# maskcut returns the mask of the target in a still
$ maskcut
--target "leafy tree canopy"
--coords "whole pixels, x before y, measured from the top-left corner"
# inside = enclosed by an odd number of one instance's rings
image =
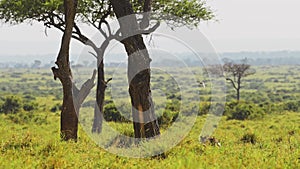
[[[43,22],[48,28],[53,26],[62,30],[64,29],[63,0],[0,0],[0,19],[7,23],[14,24],[36,21]],[[205,5],[205,3],[198,0],[154,0],[151,7],[155,15],[152,15],[152,19],[164,21],[170,26],[173,27],[184,26],[184,25],[192,27],[197,26],[201,20],[210,20],[214,18],[212,11]],[[78,0],[78,14],[75,22],[80,22],[89,23],[99,27],[99,23],[103,22],[107,18],[113,16],[112,8],[108,0]],[[143,13],[143,6],[141,0],[130,0],[136,13]]]

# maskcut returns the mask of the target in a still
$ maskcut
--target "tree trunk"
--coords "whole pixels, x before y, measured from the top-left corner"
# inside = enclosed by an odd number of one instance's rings
[[[138,31],[139,27],[136,17],[129,17],[125,20],[118,20],[121,28],[122,35],[126,37],[122,42],[124,44],[126,51],[128,55],[128,71],[129,91],[131,99],[133,120],[134,132],[136,138],[149,138],[154,137],[160,134],[159,128],[157,120],[155,116],[152,99],[150,87],[150,60],[149,55],[141,35],[134,35],[134,31]],[[129,15],[133,15],[134,13],[132,6],[128,0],[111,0],[112,5],[115,13],[118,19]]]
[[[237,100],[239,103],[240,99],[240,89],[237,89]]]
[[[103,115],[103,111],[105,95],[106,85],[111,79],[110,79],[106,82],[105,83],[104,70],[104,60],[103,62],[104,57],[104,53],[108,46],[111,39],[109,38],[105,39],[100,48],[97,47],[95,43],[94,43],[89,39],[85,36],[80,33],[80,30],[79,33],[78,37],[74,37],[76,39],[85,45],[87,45],[93,48],[97,55],[93,55],[97,58],[97,71],[98,75],[97,79],[96,100],[96,102],[94,108],[94,118],[92,128],[92,133],[101,133],[102,129]],[[93,80],[95,76],[96,75],[93,75]],[[79,30],[78,26],[76,29]],[[84,101],[82,100],[81,104]]]
[[[112,78],[111,78],[106,81],[105,82],[104,65],[104,55],[105,51],[107,48],[111,39],[107,38],[101,45],[100,48],[94,48],[97,54],[98,77],[97,83],[96,98],[96,102],[94,110],[94,118],[92,130],[92,133],[101,133],[102,131],[102,125],[104,117],[103,116],[104,103],[105,95],[105,91],[107,87],[107,85]]]
[[[64,140],[77,140],[78,123],[78,119],[74,103],[72,87],[73,87],[72,76],[69,60],[69,48],[72,35],[73,26],[76,13],[77,4],[77,0],[64,0],[65,16],[66,20],[66,24],[64,34],[62,38],[61,48],[58,55],[57,59],[56,64],[59,68],[52,67],[53,74],[55,79],[57,78],[61,81],[63,88],[63,102],[61,116],[61,138]]]
[[[104,66],[103,59],[99,59],[99,55],[98,57],[98,64],[97,62],[98,68],[98,77],[96,93],[96,102],[94,110],[94,118],[92,130],[92,133],[101,133],[102,129],[103,115],[103,111],[105,95],[106,84],[104,80],[105,79],[104,74]]]
[[[132,106],[132,114],[134,122],[133,124],[134,126],[135,138],[149,138],[154,137],[160,134],[159,129],[158,123],[155,117],[150,87],[150,59],[142,38],[140,35],[136,35],[136,36],[128,38],[124,40],[124,44],[129,57],[128,60],[128,70],[129,90]]]
[[[238,77],[237,86],[237,100],[239,103],[240,99],[240,95],[241,81],[241,77]]]

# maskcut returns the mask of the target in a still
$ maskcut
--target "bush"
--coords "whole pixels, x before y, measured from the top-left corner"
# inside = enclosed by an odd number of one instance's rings
[[[30,103],[26,103],[23,105],[23,109],[26,111],[31,111],[39,109],[38,108],[38,104],[34,102],[28,102]]]
[[[9,114],[15,114],[21,111],[22,111],[22,100],[20,98],[13,96],[9,96],[4,99],[4,103],[0,106],[0,113]]]
[[[300,108],[299,109],[300,105],[299,101],[287,101],[289,102],[285,102],[283,105],[283,109],[287,111],[298,112]]]
[[[200,106],[198,102],[191,102],[189,103],[183,103],[180,109],[180,113],[184,116],[198,115],[200,114],[201,104]]]
[[[33,101],[37,99],[33,96],[28,94],[27,94],[22,98],[25,99],[27,101]]]
[[[7,116],[9,120],[16,124],[24,124],[33,123],[37,125],[47,124],[48,123],[47,118],[48,118],[47,114],[38,114],[31,112],[21,112],[23,113],[14,114],[10,114]]]
[[[287,103],[282,102],[282,103],[266,102],[262,102],[264,103],[260,103],[259,106],[260,107],[264,110],[262,111],[265,112],[267,114],[277,113],[281,113],[285,111],[286,109],[287,111],[286,106],[288,105],[286,105]],[[291,111],[290,109],[289,111]]]
[[[211,104],[210,102],[201,102],[200,105],[200,112],[199,110],[198,115],[204,115],[208,114],[210,110]]]
[[[170,126],[173,122],[175,122],[178,116],[179,116],[179,112],[172,112],[172,111],[165,109],[161,117],[160,115],[157,119],[160,126],[166,127]]]
[[[50,111],[54,113],[60,110],[61,112],[62,108],[62,105],[61,104],[57,104],[53,106],[50,110]]]
[[[251,133],[248,133],[244,135],[243,136],[241,139],[242,142],[247,143],[255,144],[257,141],[257,136],[255,134]]]
[[[175,122],[179,115],[179,111],[180,112],[185,115],[189,115],[194,110],[190,110],[194,108],[187,106],[183,107],[183,105],[181,105],[181,101],[174,99],[176,100],[168,100],[166,103],[165,107],[162,107],[155,113],[160,115],[157,116],[157,120],[159,124],[160,125],[166,128],[166,127],[170,126],[173,122]],[[197,110],[196,110],[197,112],[199,111]],[[189,108],[184,108],[187,107]],[[160,112],[162,113],[157,113]],[[185,110],[187,111],[184,111]]]
[[[262,118],[264,115],[263,109],[255,104],[251,103],[247,103],[243,101],[238,102],[236,101],[226,103],[225,114],[228,118],[228,119],[245,120],[250,120],[260,118]]]
[[[166,104],[166,108],[164,109],[169,110],[175,112],[179,112],[180,111],[181,103],[180,101],[176,100],[169,101],[168,99],[168,102]]]
[[[130,121],[125,118],[125,116],[124,118],[121,114],[117,109],[114,103],[110,103],[106,105],[105,104],[104,111],[104,119],[107,121],[122,122],[127,122]]]
[[[201,102],[200,105],[200,112],[199,110],[198,115],[202,115],[211,114],[218,116],[222,116],[224,112],[224,108],[225,109],[223,104],[219,103],[203,102]]]

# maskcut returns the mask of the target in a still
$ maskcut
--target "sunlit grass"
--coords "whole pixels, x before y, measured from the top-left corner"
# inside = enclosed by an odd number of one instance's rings
[[[0,129],[1,133],[0,160],[0,168],[35,168],[67,168],[71,167],[82,168],[92,168],[96,167],[103,168],[109,167],[110,168],[159,168],[163,167],[172,168],[257,168],[296,168],[300,167],[299,161],[300,149],[300,128],[299,123],[300,117],[300,113],[288,113],[276,115],[268,115],[264,119],[255,121],[237,121],[233,120],[227,121],[224,117],[213,135],[220,140],[221,147],[206,145],[201,144],[198,139],[205,117],[199,117],[195,125],[187,137],[172,149],[165,153],[166,157],[162,159],[158,158],[134,159],[113,155],[99,147],[88,137],[82,129],[79,132],[79,139],[77,143],[71,142],[61,142],[59,138],[59,116],[54,113],[37,113],[47,117],[47,124],[37,125],[33,122],[22,124],[15,124],[5,115],[1,115]],[[241,138],[248,133],[254,133],[257,137],[257,144],[246,143],[242,143]],[[126,133],[131,128],[131,124],[127,124],[109,123],[121,132]]]
[[[1,103],[6,96],[14,95],[23,99],[27,95],[35,97],[33,101],[38,103],[38,109],[28,112],[24,112],[14,115],[5,115],[0,113],[0,168],[131,168],[223,168],[300,168],[300,114],[295,112],[289,112],[285,110],[276,110],[267,113],[263,118],[243,121],[235,120],[228,120],[223,116],[213,136],[220,141],[221,147],[208,144],[203,144],[198,141],[206,116],[199,116],[193,128],[183,140],[173,148],[167,151],[164,156],[142,159],[123,157],[112,154],[97,145],[95,141],[90,137],[90,133],[94,111],[93,107],[87,106],[81,108],[80,117],[79,137],[78,142],[61,142],[59,137],[60,123],[59,109],[55,112],[50,112],[52,107],[62,102],[61,86],[59,81],[54,81],[50,70],[18,70],[2,70],[0,79]],[[293,98],[299,98],[300,78],[296,78],[299,73],[298,66],[283,66],[279,67],[254,67],[257,71],[256,75],[245,78],[241,95],[244,100],[265,98],[269,99],[273,95],[281,99],[273,104],[281,105],[288,101],[298,101]],[[122,123],[108,122],[108,126],[125,135],[133,137],[133,123]],[[152,86],[167,91],[169,76],[154,74]],[[162,115],[166,96],[156,93],[154,100],[155,104],[161,108],[156,111],[157,115]],[[200,89],[200,102],[209,104],[210,100],[210,87]],[[80,77],[82,80],[90,78],[90,70],[86,70]],[[249,83],[263,84],[261,88],[249,88]],[[85,102],[94,100],[95,88]],[[228,83],[228,97],[235,94]],[[122,78],[116,76],[112,83],[120,83]],[[164,125],[161,129],[162,135],[168,130],[168,126]],[[107,140],[101,140],[104,142],[115,141],[114,134]],[[128,98],[119,98],[119,103],[128,102]],[[107,90],[106,101],[111,99],[110,91]],[[191,89],[182,95],[193,94],[194,90]],[[108,77],[113,73],[112,69],[107,69]],[[255,144],[248,140],[249,137],[255,139]],[[199,74],[198,80],[204,80],[203,76]],[[120,74],[126,74],[126,70],[122,70]],[[37,86],[36,90],[31,86]],[[259,100],[257,104],[263,104]],[[78,74],[74,73],[75,79]],[[22,79],[27,81],[22,83]],[[178,75],[179,79],[183,76]],[[285,98],[282,96],[291,96]],[[234,99],[233,97],[227,99]]]

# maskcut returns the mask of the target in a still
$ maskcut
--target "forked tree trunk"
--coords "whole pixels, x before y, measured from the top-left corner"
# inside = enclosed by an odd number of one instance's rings
[[[65,30],[63,35],[61,44],[61,48],[58,55],[56,63],[59,68],[52,67],[53,74],[55,79],[57,78],[61,81],[63,88],[63,102],[61,116],[61,138],[64,140],[77,140],[78,122],[78,116],[77,118],[73,97],[73,93],[72,89],[73,85],[72,80],[72,75],[70,67],[69,56],[69,49],[72,33],[76,12],[77,4],[77,0],[64,0],[65,17],[66,23]]]
[[[86,45],[87,45],[93,48],[96,53],[94,56],[97,58],[97,75],[98,73],[97,79],[96,100],[96,102],[94,108],[94,118],[92,128],[92,133],[101,133],[102,129],[103,116],[103,112],[105,93],[107,83],[112,79],[105,81],[104,68],[104,60],[103,62],[104,56],[104,52],[108,46],[109,44],[110,39],[106,39],[102,44],[100,48],[97,47],[95,43],[94,43],[89,39],[85,36],[80,33],[79,37],[76,37],[75,39]],[[94,80],[95,76],[95,71],[94,74],[91,80]],[[83,99],[80,104],[80,106],[83,101]],[[90,91],[92,87],[91,87],[89,91]],[[77,29],[79,30],[78,26]]]
[[[125,20],[118,20],[121,28],[122,35],[125,36],[129,34],[131,36],[121,41],[123,42],[128,56],[128,71],[129,91],[131,99],[132,107],[132,112],[134,129],[134,133],[136,138],[149,138],[154,137],[161,134],[160,132],[157,120],[155,116],[152,99],[150,87],[150,60],[149,55],[141,35],[136,35],[132,36],[131,32],[138,31],[139,27],[136,17],[129,17]],[[129,0],[111,0],[114,12],[118,19],[127,16],[135,14]]]
[[[61,116],[61,130],[60,134],[63,141],[72,140],[77,141],[78,123],[79,111],[81,106],[83,102],[90,92],[93,87],[95,86],[94,82],[96,74],[96,71],[94,71],[92,77],[85,82],[79,90],[73,82],[69,59],[69,48],[73,29],[77,6],[77,0],[64,0],[65,18],[65,24],[66,24],[64,33],[62,38],[61,47],[57,59],[56,63],[57,67],[52,67],[55,81],[57,78],[61,81],[63,88],[63,102]]]
[[[106,81],[105,82],[104,63],[104,53],[108,46],[110,41],[109,37],[108,39],[105,40],[100,47],[101,48],[95,48],[95,50],[97,54],[98,77],[97,81],[96,98],[96,102],[94,110],[94,119],[92,129],[92,133],[101,133],[102,131],[102,125],[104,117],[103,115],[104,107],[105,91],[107,87],[107,84],[113,79],[111,78]]]

